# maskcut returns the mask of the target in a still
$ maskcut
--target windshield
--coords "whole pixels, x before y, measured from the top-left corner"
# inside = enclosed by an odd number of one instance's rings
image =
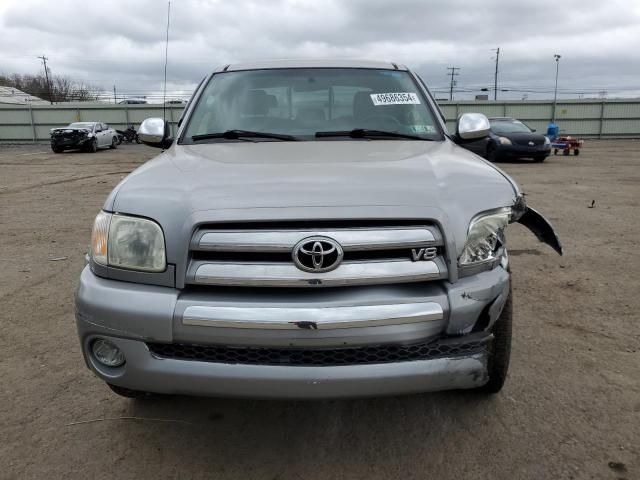
[[[214,75],[199,99],[185,132],[183,143],[194,143],[193,136],[224,132],[232,130],[270,133],[293,136],[300,140],[331,140],[331,135],[315,137],[316,132],[337,132],[364,129],[410,134],[426,140],[441,140],[442,136],[424,96],[408,72],[392,70],[311,68],[313,69],[274,69],[227,72]],[[228,141],[229,138],[210,138],[205,141]],[[266,138],[254,138],[255,141],[274,141]],[[354,140],[344,136],[339,140]]]
[[[490,121],[491,129],[494,133],[498,134],[519,133],[531,133],[531,130],[526,125],[519,121],[515,120],[507,121],[502,120],[500,121]]]
[[[84,129],[92,130],[93,129],[93,125],[92,123],[80,122],[74,122],[76,123],[72,123],[68,126],[71,128]]]

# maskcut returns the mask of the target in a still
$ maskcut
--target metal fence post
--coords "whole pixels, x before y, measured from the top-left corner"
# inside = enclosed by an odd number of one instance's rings
[[[32,129],[33,141],[34,145],[37,141],[37,133],[34,122],[33,112],[31,102],[29,102],[29,112],[31,125]]]
[[[603,131],[604,115],[605,105],[605,101],[604,99],[601,103],[600,115],[599,124],[599,129],[598,138],[601,139],[602,137]]]

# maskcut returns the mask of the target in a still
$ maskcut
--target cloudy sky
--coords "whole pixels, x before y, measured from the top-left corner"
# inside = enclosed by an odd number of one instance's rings
[[[499,90],[499,98],[552,98],[555,72],[554,52],[561,54],[559,89],[560,97],[598,96],[605,90],[607,97],[640,95],[640,0],[537,0],[533,1],[463,0],[172,0],[168,74],[169,97],[190,92],[204,75],[217,65],[247,60],[270,58],[334,57],[384,59],[406,64],[418,71],[440,98],[448,96],[447,66],[460,67],[455,98],[472,98],[484,87],[493,88],[495,48],[500,47]],[[52,73],[68,75],[111,91],[115,84],[119,94],[148,95],[162,90],[166,5],[164,0],[0,0],[0,73],[38,73],[43,71],[38,55],[47,54]]]

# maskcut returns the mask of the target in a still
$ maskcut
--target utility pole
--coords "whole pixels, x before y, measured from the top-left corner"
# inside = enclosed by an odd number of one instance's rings
[[[555,123],[556,108],[557,98],[557,86],[558,82],[559,64],[559,60],[562,56],[558,54],[554,54],[554,56],[556,63],[556,74],[555,79],[554,98],[552,116],[552,123],[556,124]]]
[[[113,88],[114,98],[114,104],[117,104],[117,102],[116,87],[114,84]]]
[[[455,83],[454,77],[460,74],[455,71],[461,69],[458,67],[447,67],[447,70],[451,70],[450,71],[447,75],[451,75],[450,90],[450,96],[449,100],[452,101],[453,99],[453,88],[456,82]]]
[[[495,49],[496,53],[495,73],[494,76],[494,101],[498,100],[497,99],[498,83],[498,72],[500,48],[499,47]]]
[[[52,105],[53,105],[52,98],[51,87],[48,74],[48,70],[46,62],[49,59],[44,55],[42,56],[36,57],[42,59],[44,67],[45,75],[47,84],[49,100]]]

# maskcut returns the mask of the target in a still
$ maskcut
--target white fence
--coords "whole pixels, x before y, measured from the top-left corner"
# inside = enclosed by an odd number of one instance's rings
[[[615,137],[640,137],[640,99],[619,99],[614,100],[571,100],[558,102],[556,108],[556,122],[560,127],[562,133],[571,134],[583,137],[594,137],[598,138]],[[553,107],[553,101],[472,101],[462,102],[441,102],[440,105],[447,119],[448,128],[453,131],[454,121],[460,113],[476,111],[483,113],[489,117],[511,117],[519,119],[538,131],[544,133],[552,117]]]
[[[126,129],[127,125],[132,124],[137,127],[143,120],[149,117],[163,117],[163,105],[146,104],[142,105],[109,105],[86,103],[62,104],[30,107],[10,105],[0,105],[0,142],[48,142],[50,137],[50,129],[79,121],[97,121],[109,124],[113,129]],[[166,105],[166,117],[174,131],[183,109],[183,105]]]
[[[81,103],[25,107],[13,105],[0,105],[0,142],[48,142],[50,129],[78,121],[100,121],[108,124],[117,129],[124,129],[129,124],[133,124],[137,127],[144,118],[163,116],[163,105],[116,105]],[[558,102],[556,109],[556,121],[560,126],[562,133],[572,134],[583,137],[640,137],[640,99],[623,99],[621,100],[572,100]],[[455,120],[460,113],[476,111],[483,113],[490,117],[507,116],[518,118],[540,132],[545,132],[552,115],[553,104],[549,101],[462,101],[458,102],[441,102],[441,107],[447,119],[448,127],[452,132]],[[183,109],[182,105],[166,105],[166,117],[174,130]]]

